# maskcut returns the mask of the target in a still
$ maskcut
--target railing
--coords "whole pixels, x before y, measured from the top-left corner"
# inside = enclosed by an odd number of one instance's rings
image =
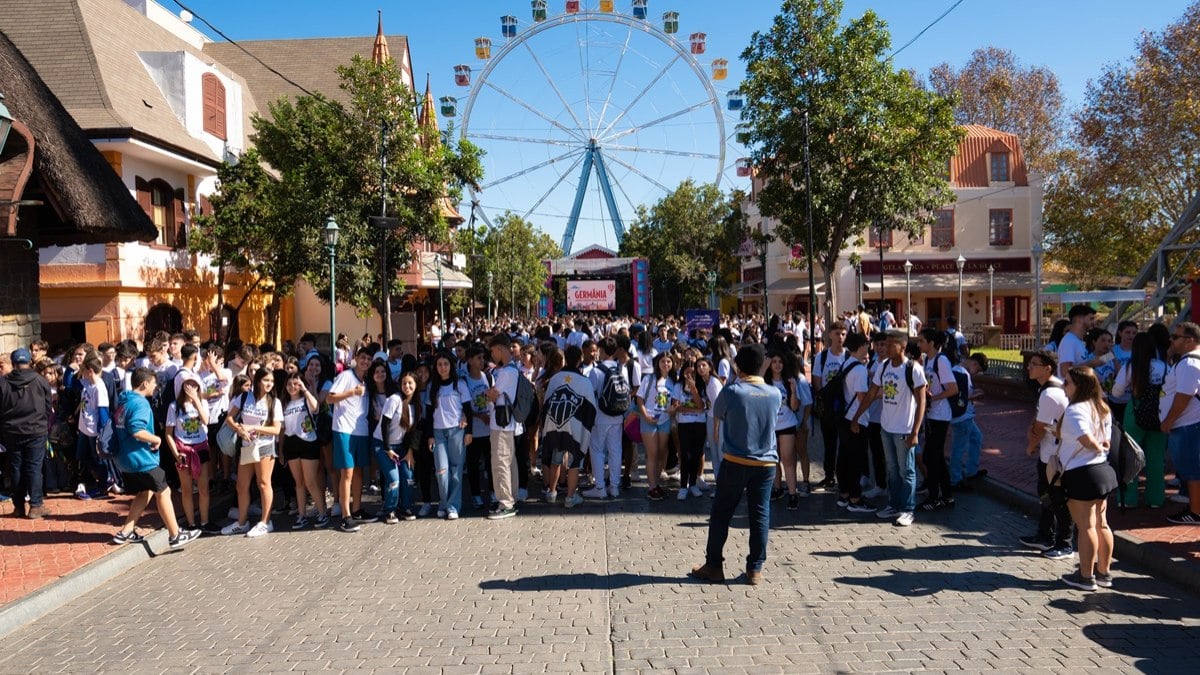
[[[1024,381],[1028,379],[1028,375],[1023,362],[997,359],[990,359],[988,363],[988,374],[996,377]]]
[[[1036,336],[1024,334],[1002,334],[1000,348],[1006,350],[1033,351],[1039,346],[1036,343]]]

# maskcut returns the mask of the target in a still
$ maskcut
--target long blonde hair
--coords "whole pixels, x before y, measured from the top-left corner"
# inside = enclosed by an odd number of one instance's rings
[[[1110,409],[1105,400],[1103,389],[1092,368],[1085,366],[1074,366],[1068,370],[1068,376],[1075,387],[1074,395],[1070,399],[1070,403],[1089,402],[1092,406],[1095,416],[1102,419],[1110,414]]]

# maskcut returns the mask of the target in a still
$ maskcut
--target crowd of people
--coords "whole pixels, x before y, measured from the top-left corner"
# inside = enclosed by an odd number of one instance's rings
[[[418,344],[339,336],[331,353],[318,351],[313,334],[281,347],[203,341],[193,333],[150,335],[142,345],[133,342],[75,345],[53,360],[39,341],[0,360],[0,440],[6,451],[4,481],[18,517],[45,518],[44,493],[72,491],[79,500],[135,495],[115,543],[139,542],[138,517],[153,498],[175,547],[204,534],[264,537],[287,512],[293,529],[334,527],[352,533],[368,522],[393,523],[435,516],[453,521],[472,508],[495,520],[513,517],[523,501],[540,499],[572,509],[589,500],[614,499],[644,479],[647,500],[712,498],[713,526],[705,564],[692,575],[708,581],[724,579],[720,553],[730,514],[744,492],[755,515],[746,579],[757,584],[766,554],[766,523],[772,501],[795,511],[814,489],[836,493],[838,507],[910,527],[919,514],[954,508],[955,494],[986,473],[979,464],[983,438],[974,420],[975,376],[988,369],[987,356],[970,353],[961,332],[924,327],[909,313],[900,326],[888,307],[875,317],[860,309],[829,325],[794,314],[761,319],[724,316],[719,326],[691,327],[674,318],[645,320],[594,315],[512,322],[456,321]],[[1138,482],[1119,487],[1106,459],[1114,419],[1147,448],[1145,501],[1153,508],[1164,504],[1167,448],[1191,502],[1172,522],[1200,524],[1200,399],[1200,329],[1186,322],[1164,337],[1165,326],[1119,325],[1116,336],[1092,327],[1095,311],[1080,305],[1029,363],[1029,376],[1041,386],[1028,452],[1038,456],[1039,489],[1045,506],[1037,533],[1021,541],[1055,559],[1079,553],[1081,568],[1066,580],[1081,589],[1107,583],[1112,545],[1105,509],[1110,492],[1136,503]],[[226,525],[211,509],[213,491],[234,490],[237,503]],[[812,482],[809,443],[820,429],[824,478]],[[745,412],[772,400],[770,420]],[[368,510],[363,494],[379,493],[379,509]],[[181,492],[178,518],[170,495]]]

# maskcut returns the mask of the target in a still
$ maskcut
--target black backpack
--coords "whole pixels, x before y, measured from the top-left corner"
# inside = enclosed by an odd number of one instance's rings
[[[969,398],[969,373],[952,370],[956,363],[954,359],[942,352],[935,357],[935,375],[937,371],[936,366],[936,359],[944,356],[951,362],[952,374],[958,391],[955,396],[947,398],[951,411],[952,419],[956,419],[966,414],[968,408]],[[944,390],[946,384],[940,381],[940,376],[939,381]]]
[[[632,389],[621,367],[608,367],[601,363],[596,365],[605,375],[597,401],[600,412],[610,416],[618,416],[623,415],[629,410],[632,400]]]
[[[849,408],[844,396],[844,381],[846,377],[855,367],[863,365],[858,359],[849,358],[828,382],[823,382],[818,398],[820,399],[821,416],[832,415],[832,419],[841,419]]]
[[[514,417],[520,424],[527,424],[536,414],[536,394],[533,386],[529,379],[523,375],[519,375],[517,384],[516,397],[512,404]]]

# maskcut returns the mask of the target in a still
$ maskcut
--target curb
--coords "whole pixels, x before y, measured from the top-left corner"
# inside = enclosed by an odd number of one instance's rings
[[[140,545],[123,545],[23,597],[0,607],[0,638],[39,619],[87,592],[109,581],[141,563],[170,551],[168,530],[161,528],[145,536],[146,541]],[[209,511],[224,514],[237,495],[223,495],[212,500]]]
[[[1194,593],[1200,593],[1200,566],[1182,559],[1173,557],[1166,552],[1131,535],[1114,530],[1114,557],[1126,563],[1139,567],[1157,577],[1165,579]],[[1040,513],[1040,502],[1037,497],[990,478],[976,483],[978,491],[988,497],[1005,504],[1033,517]]]
[[[168,535],[166,529],[159,529],[148,535],[142,545],[125,545],[42,587],[30,594],[0,608],[0,638],[30,623],[139,564],[168,550]]]

